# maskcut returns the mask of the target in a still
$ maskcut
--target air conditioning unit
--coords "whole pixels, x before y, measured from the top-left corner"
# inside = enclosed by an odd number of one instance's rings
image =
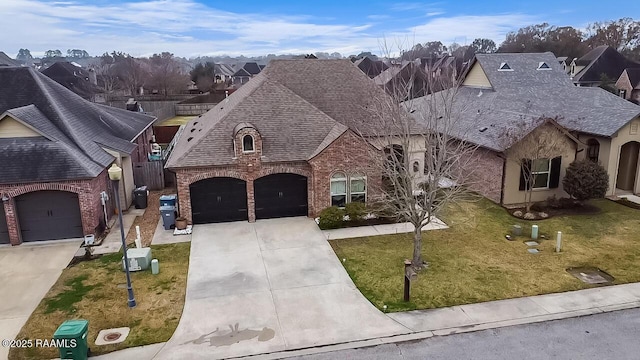
[[[139,271],[148,269],[150,266],[152,258],[151,255],[151,248],[145,247],[147,248],[132,248],[127,250],[127,255],[129,262],[129,271]],[[124,256],[122,259],[122,266],[124,272],[125,270]]]

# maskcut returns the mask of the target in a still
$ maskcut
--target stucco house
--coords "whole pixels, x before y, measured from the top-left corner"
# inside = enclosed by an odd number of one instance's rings
[[[369,121],[375,96],[388,96],[357,67],[348,60],[301,59],[297,60],[273,60],[262,72],[207,113],[189,122],[179,139],[165,167],[176,173],[180,214],[196,224],[238,220],[254,221],[258,219],[298,215],[315,216],[323,209],[333,205],[342,206],[350,202],[371,202],[379,196],[374,189],[379,188],[383,177],[370,156],[371,145],[354,131]],[[424,150],[418,152],[423,157]]]
[[[114,162],[123,168],[120,198],[125,209],[132,202],[133,180],[133,166],[148,159],[154,117],[138,113],[91,103],[36,70],[26,67],[2,67],[0,71],[0,162],[3,168],[0,174],[0,192],[3,210],[0,216],[0,243],[18,244],[22,242],[74,238],[101,232],[107,219],[113,212],[113,195],[106,170]],[[103,205],[103,193],[110,197]]]
[[[507,129],[519,128],[536,119],[551,119],[566,131],[567,151],[558,159],[547,159],[547,163],[536,164],[545,180],[534,186],[532,201],[541,201],[552,195],[567,196],[562,187],[562,179],[567,166],[575,159],[589,159],[600,163],[608,172],[610,186],[606,195],[613,195],[625,192],[640,193],[640,178],[638,160],[640,149],[640,107],[597,87],[576,87],[552,53],[531,53],[509,54],[499,53],[495,54],[478,54],[471,63],[460,88],[443,91],[456,91],[454,114],[459,117],[460,126],[466,129],[462,137],[480,147],[476,154],[478,160],[485,164],[481,177],[487,185],[478,190],[492,200],[504,205],[514,205],[524,202],[524,192],[521,163],[507,160],[509,148],[517,145],[504,138]],[[409,109],[423,106],[427,98],[418,98],[406,103]],[[528,136],[534,136],[545,128],[534,128]]]
[[[640,105],[640,65],[635,68],[629,68],[625,69],[618,79],[615,85],[618,90],[620,97]]]

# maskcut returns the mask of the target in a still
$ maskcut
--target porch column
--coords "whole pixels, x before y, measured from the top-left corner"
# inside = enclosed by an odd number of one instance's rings
[[[6,217],[6,221],[11,245],[18,245],[22,243],[21,239],[18,219],[16,214],[15,205],[15,199],[12,197],[6,201],[3,201],[4,209]]]
[[[251,178],[247,180],[246,184],[247,198],[248,220],[250,222],[254,222],[256,221],[255,210],[254,187],[254,180]]]

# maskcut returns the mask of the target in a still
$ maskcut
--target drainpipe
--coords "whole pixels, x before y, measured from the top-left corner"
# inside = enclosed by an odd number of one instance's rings
[[[500,205],[504,207],[504,195],[505,187],[506,173],[506,169],[507,161],[506,156],[502,156],[498,155],[503,159],[502,171],[501,182],[500,201]]]

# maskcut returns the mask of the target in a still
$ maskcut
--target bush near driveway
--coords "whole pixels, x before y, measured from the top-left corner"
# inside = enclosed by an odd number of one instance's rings
[[[21,330],[16,339],[51,339],[58,326],[67,319],[89,319],[89,330],[88,339],[92,354],[99,354],[127,348],[167,341],[172,335],[180,319],[184,303],[189,259],[190,243],[180,243],[167,245],[152,246],[152,256],[160,261],[160,274],[152,275],[150,270],[139,272],[132,272],[131,276],[137,307],[133,309],[128,309],[125,273],[121,269],[122,252],[103,256],[97,259],[76,264],[64,270],[58,280],[43,299]],[[99,330],[119,327],[130,327],[131,331],[124,343],[97,347],[94,343]],[[58,350],[54,348],[32,348],[20,349],[12,348],[9,354],[10,360],[39,359],[49,359],[58,357]]]
[[[443,219],[451,228],[424,232],[423,256],[430,264],[429,268],[420,272],[411,289],[411,302],[403,303],[403,260],[412,256],[412,243],[410,234],[389,235],[354,239],[332,240],[331,244],[339,259],[346,259],[344,266],[362,293],[379,309],[386,305],[389,311],[433,308],[582,289],[591,287],[565,272],[568,267],[595,266],[614,276],[616,284],[640,281],[640,274],[637,270],[640,258],[640,212],[605,199],[588,202],[602,210],[596,215],[561,216],[535,222],[524,222],[509,215],[506,210],[487,200],[460,204],[449,208]],[[525,237],[519,237],[514,241],[506,241],[505,236],[514,224],[522,225],[524,234],[529,234],[532,223],[539,225],[541,233],[548,238],[540,243],[541,253],[533,255],[526,252]],[[563,252],[554,253],[556,231],[563,231]]]

